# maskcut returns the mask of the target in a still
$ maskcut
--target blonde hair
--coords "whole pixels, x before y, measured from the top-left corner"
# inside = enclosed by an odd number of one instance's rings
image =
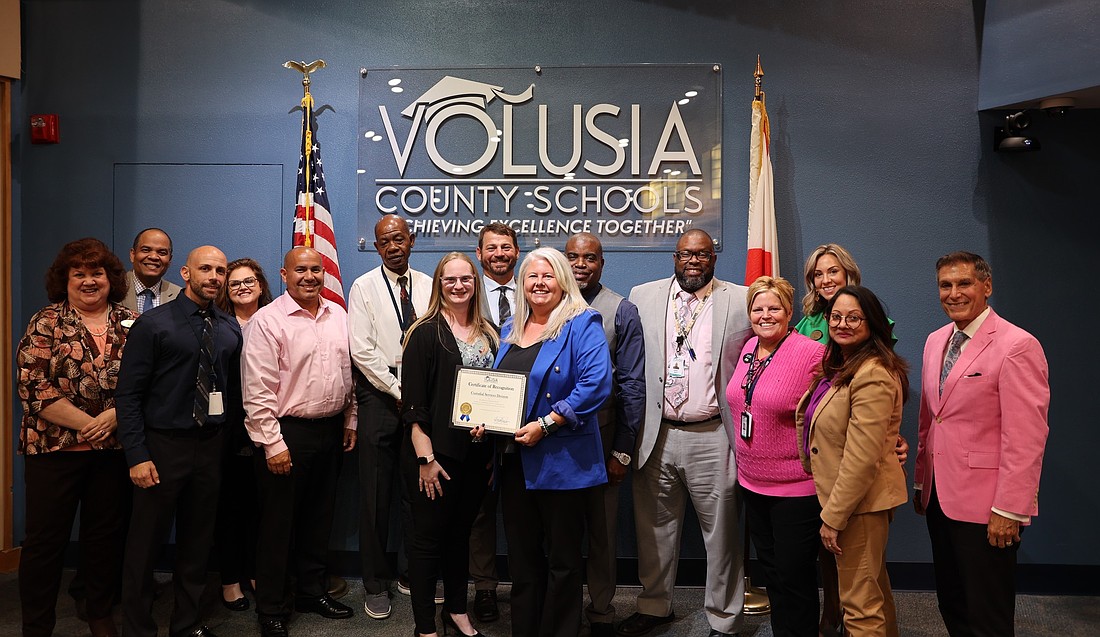
[[[846,285],[860,285],[861,275],[859,268],[851,254],[840,245],[832,243],[821,244],[811,252],[805,263],[804,274],[807,291],[802,300],[803,314],[807,316],[822,313],[828,301],[822,298],[815,288],[814,283],[814,271],[820,258],[826,254],[835,257],[846,274]]]
[[[408,344],[409,338],[415,329],[424,323],[432,320],[449,311],[442,290],[442,277],[445,266],[455,260],[461,260],[469,265],[473,274],[473,290],[467,310],[467,319],[471,326],[471,335],[475,340],[479,337],[485,337],[495,350],[499,343],[499,337],[494,327],[480,312],[481,300],[483,293],[481,277],[478,275],[476,266],[470,257],[461,252],[450,252],[442,257],[434,270],[431,293],[427,311],[412,324],[406,333],[404,345]]]
[[[538,341],[542,342],[556,338],[561,332],[566,323],[590,308],[582,296],[568,262],[562,253],[553,248],[540,248],[531,252],[525,257],[518,270],[517,284],[522,292],[516,294],[516,305],[511,332],[504,340],[509,343],[518,345],[522,339],[524,327],[531,314],[526,298],[524,282],[527,272],[535,261],[543,261],[549,264],[554,272],[554,276],[563,292],[563,297],[551,313],[546,326]]]
[[[794,287],[785,279],[781,277],[773,277],[764,275],[758,278],[748,287],[746,295],[747,308],[751,315],[753,301],[758,294],[769,292],[775,294],[784,310],[788,313],[788,320],[793,311],[793,305]]]

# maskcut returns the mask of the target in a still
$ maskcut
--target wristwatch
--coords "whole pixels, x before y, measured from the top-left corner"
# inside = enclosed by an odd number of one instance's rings
[[[435,460],[434,453],[426,456],[417,457],[417,463],[420,465],[425,465],[429,464]]]
[[[611,456],[615,458],[618,462],[625,466],[629,466],[631,460],[631,456],[625,453],[617,451],[612,451]]]

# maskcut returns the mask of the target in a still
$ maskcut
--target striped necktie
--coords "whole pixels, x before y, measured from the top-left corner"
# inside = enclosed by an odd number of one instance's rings
[[[204,425],[208,417],[210,394],[213,388],[214,339],[213,309],[200,310],[200,315],[203,320],[203,327],[195,392],[195,400],[193,414],[194,420],[200,428]]]

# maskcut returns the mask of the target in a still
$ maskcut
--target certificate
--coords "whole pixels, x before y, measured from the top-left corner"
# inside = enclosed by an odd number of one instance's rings
[[[483,425],[488,432],[513,436],[523,424],[526,401],[527,374],[472,367],[458,367],[452,409],[452,426],[469,429]]]

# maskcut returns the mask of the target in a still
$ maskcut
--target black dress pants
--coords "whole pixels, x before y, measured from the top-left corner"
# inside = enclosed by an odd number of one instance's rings
[[[62,451],[26,456],[24,461],[26,493],[26,535],[20,555],[19,582],[24,637],[44,637],[52,634],[56,622],[55,610],[63,570],[65,550],[69,542],[78,505],[80,509],[80,572],[84,573],[88,616],[91,620],[109,617],[114,596],[120,581],[122,557],[129,511],[131,484],[122,450],[90,450],[86,451]]]
[[[764,495],[742,488],[741,492],[746,508],[746,521],[764,576],[771,607],[771,625],[775,637],[798,637],[817,634],[819,612],[816,565],[820,541],[821,509],[817,496],[785,497]]]
[[[939,608],[949,634],[953,637],[1010,637],[1014,636],[1015,576],[1019,542],[1010,547],[1000,548],[989,545],[986,525],[952,520],[942,512],[934,485],[926,511],[926,519],[931,542]]]
[[[411,517],[408,499],[400,486],[399,455],[404,434],[404,428],[399,418],[396,401],[392,396],[375,388],[361,375],[357,374],[359,474],[360,509],[359,546],[364,589],[368,596],[386,592],[396,576],[387,556],[391,525],[392,505],[396,493],[400,500],[401,528],[408,529]],[[403,551],[399,551],[397,572],[403,573]]]
[[[222,585],[242,583],[255,578],[258,499],[253,455],[239,455],[240,450],[227,448],[223,460],[223,468],[215,539]],[[256,449],[253,454],[263,455],[263,449]]]
[[[586,489],[562,490],[528,490],[525,485],[520,456],[516,454],[503,454],[501,483],[504,524],[508,545],[509,567],[513,582],[511,596],[512,637],[576,637],[580,631],[583,597],[583,566],[582,545]]]
[[[441,479],[443,494],[432,500],[419,490],[419,467],[410,437],[406,434],[401,454],[401,465],[404,485],[411,507],[413,522],[406,529],[406,544],[408,551],[408,571],[414,620],[418,632],[424,634],[436,633],[434,598],[437,580],[442,579],[444,588],[443,612],[457,614],[467,613],[467,597],[470,530],[488,484],[491,443],[472,444],[470,454],[462,461],[436,453],[434,458],[451,479]]]
[[[153,569],[164,545],[168,540],[174,516],[176,524],[176,555],[173,578],[174,606],[169,625],[169,637],[187,634],[200,626],[200,598],[206,586],[207,566],[213,540],[221,471],[222,433],[213,427],[208,431],[185,431],[146,430],[146,444],[159,475],[160,483],[150,488],[133,487],[133,509],[123,565],[123,589],[124,633],[129,637],[156,637],[157,628],[152,611],[154,596]]]
[[[264,452],[260,450],[253,456],[260,503],[256,574],[257,586],[256,591],[257,611],[261,618],[286,618],[293,611],[294,595],[315,598],[327,593],[326,568],[343,444],[343,414],[323,419],[312,420],[290,417],[279,418],[283,439],[289,450],[293,467],[288,475],[275,475],[269,470]],[[296,581],[296,590],[291,590],[291,578]]]

